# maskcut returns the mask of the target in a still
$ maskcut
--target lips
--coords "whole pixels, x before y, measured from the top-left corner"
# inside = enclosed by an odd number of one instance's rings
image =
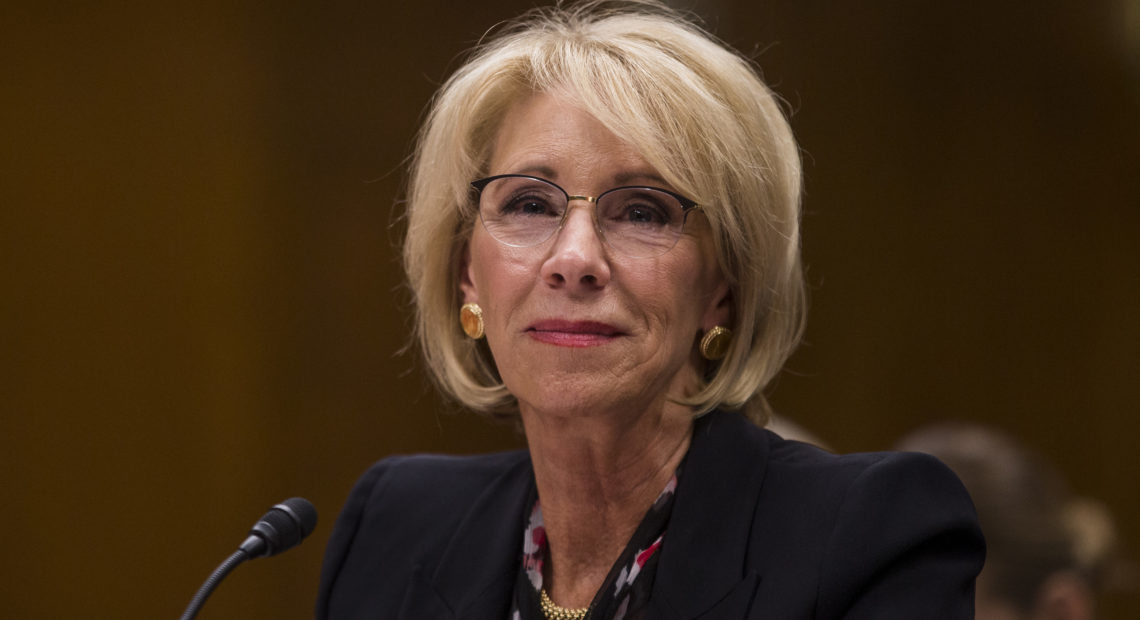
[[[527,328],[526,332],[529,336],[537,341],[558,346],[573,347],[584,347],[599,346],[612,341],[623,334],[622,330],[609,324],[593,321],[573,321],[553,319],[539,321]]]

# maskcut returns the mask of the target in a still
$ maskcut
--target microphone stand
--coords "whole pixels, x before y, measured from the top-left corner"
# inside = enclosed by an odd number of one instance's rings
[[[303,498],[294,497],[272,507],[252,528],[249,535],[236,551],[220,564],[202,585],[181,616],[181,620],[193,620],[207,599],[218,585],[235,567],[252,558],[268,557],[289,549],[298,544],[314,529],[317,522],[317,512],[309,501]]]
[[[249,559],[249,555],[245,549],[239,548],[218,566],[202,585],[193,598],[181,616],[179,620],[194,620],[204,603],[218,585],[232,570],[245,561]]]

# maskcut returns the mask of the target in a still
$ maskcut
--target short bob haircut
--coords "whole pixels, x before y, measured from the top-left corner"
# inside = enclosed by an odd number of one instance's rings
[[[762,391],[800,341],[805,303],[799,232],[801,177],[799,150],[777,100],[748,61],[669,8],[652,0],[598,1],[533,10],[502,27],[473,50],[471,56],[439,89],[418,139],[409,181],[404,262],[416,309],[415,333],[436,382],[444,392],[474,410],[508,418],[517,415],[517,402],[501,382],[488,346],[463,335],[458,318],[462,297],[458,286],[461,255],[477,220],[477,204],[470,182],[485,175],[500,123],[511,105],[536,93],[554,93],[592,115],[617,136],[635,147],[674,189],[699,203],[711,226],[719,267],[731,286],[734,338],[726,358],[704,369],[705,384],[682,400],[697,416],[716,408],[742,410],[758,423],[764,423],[769,410]]]

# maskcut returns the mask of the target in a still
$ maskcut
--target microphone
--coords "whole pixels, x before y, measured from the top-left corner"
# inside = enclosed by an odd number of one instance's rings
[[[239,549],[245,551],[250,559],[272,556],[296,546],[313,531],[317,521],[317,512],[312,503],[303,498],[295,497],[273,506],[252,528],[249,537],[240,545]]]
[[[256,558],[272,556],[294,547],[313,531],[317,522],[317,512],[313,504],[304,498],[294,497],[274,506],[252,527],[249,535],[239,548],[217,567],[198,591],[181,616],[181,620],[193,620],[207,599],[220,582],[235,568],[244,561]]]

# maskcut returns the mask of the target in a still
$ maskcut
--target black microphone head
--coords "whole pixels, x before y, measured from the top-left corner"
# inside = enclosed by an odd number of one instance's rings
[[[272,508],[290,514],[297,524],[300,529],[300,538],[298,542],[309,535],[314,530],[318,520],[318,515],[314,505],[305,498],[295,497],[286,500]]]
[[[314,530],[317,520],[317,512],[312,503],[303,498],[295,497],[273,506],[251,529],[250,537],[239,547],[248,553],[251,558],[272,556],[295,546]]]

